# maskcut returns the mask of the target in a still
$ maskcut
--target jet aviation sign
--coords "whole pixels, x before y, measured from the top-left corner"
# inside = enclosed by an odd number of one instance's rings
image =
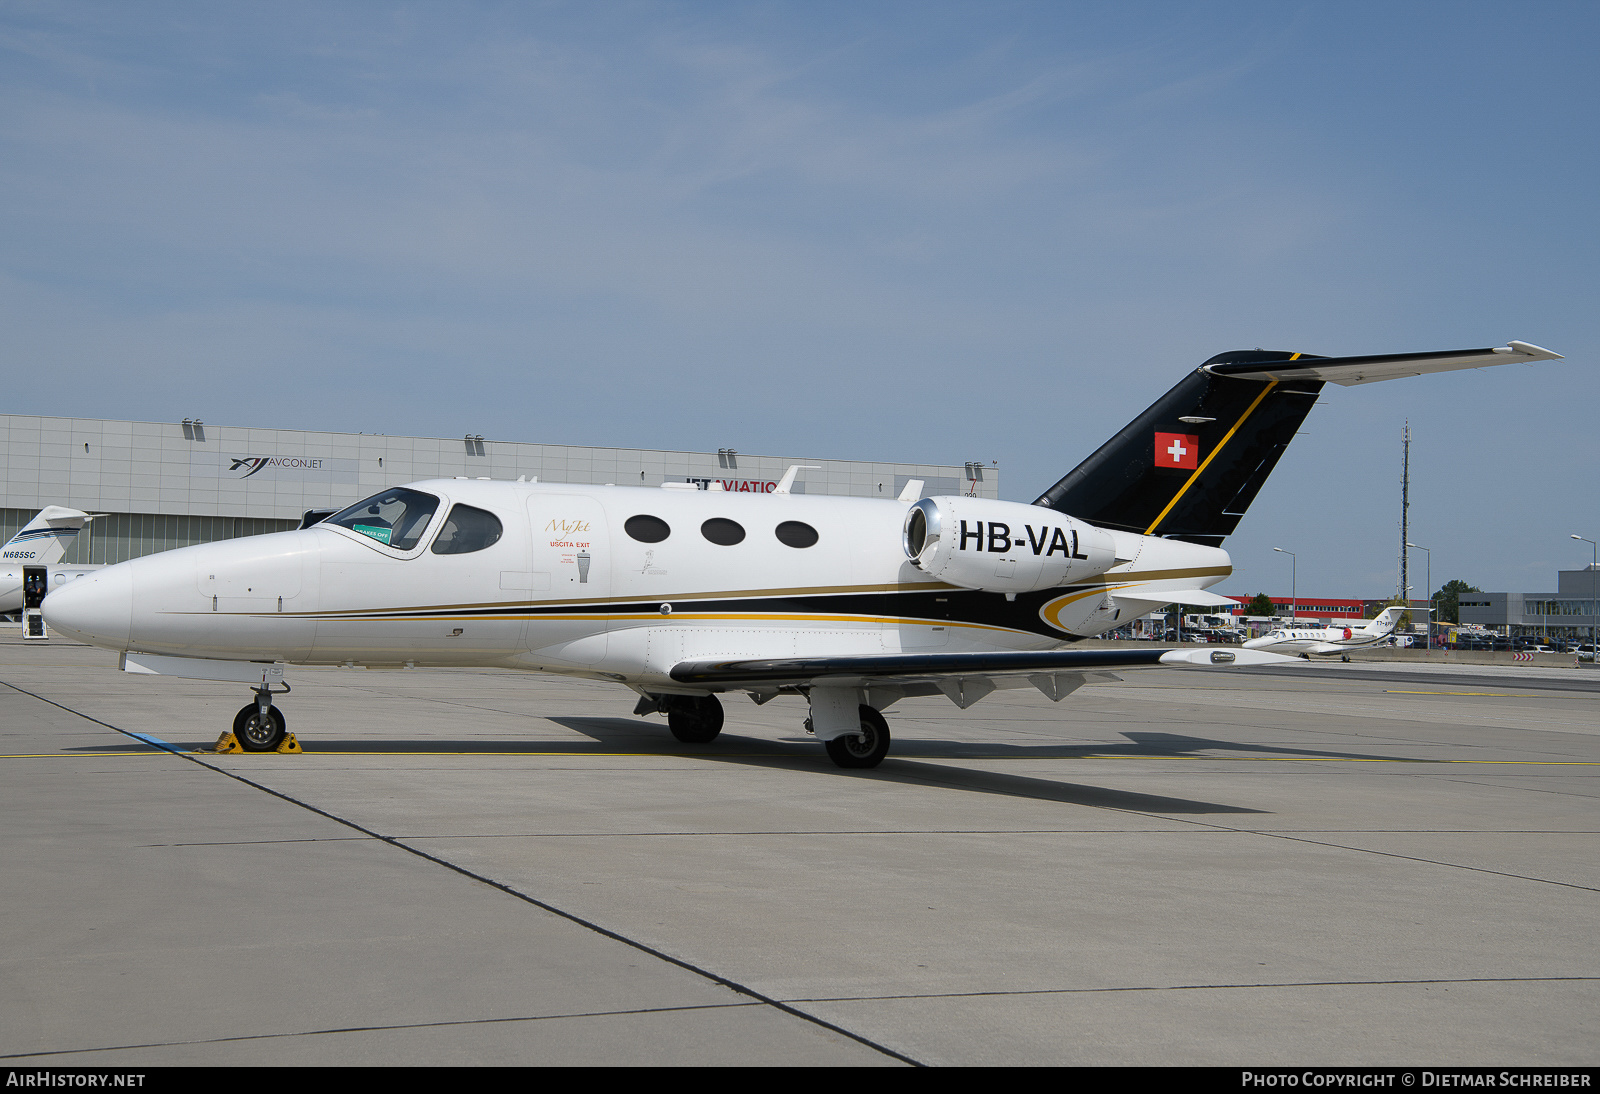
[[[712,482],[721,483],[722,489],[728,492],[740,492],[773,493],[777,486],[777,481],[717,479],[698,477],[690,477],[685,480],[695,484],[702,490],[708,489]],[[793,493],[804,493],[803,484],[797,482],[792,488]]]

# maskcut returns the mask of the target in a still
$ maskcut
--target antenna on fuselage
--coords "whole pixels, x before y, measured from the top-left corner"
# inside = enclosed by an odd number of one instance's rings
[[[910,503],[918,500],[925,485],[925,480],[910,479],[906,483],[896,501]]]
[[[796,479],[798,472],[803,469],[822,469],[820,465],[790,465],[773,491],[774,494],[790,494],[792,486]]]

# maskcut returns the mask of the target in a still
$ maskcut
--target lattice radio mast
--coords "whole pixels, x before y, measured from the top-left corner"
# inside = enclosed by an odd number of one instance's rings
[[[1404,604],[1409,604],[1408,554],[1406,545],[1408,541],[1409,477],[1409,449],[1410,443],[1409,422],[1408,419],[1403,429],[1402,442],[1402,481],[1398,579],[1396,598]]]

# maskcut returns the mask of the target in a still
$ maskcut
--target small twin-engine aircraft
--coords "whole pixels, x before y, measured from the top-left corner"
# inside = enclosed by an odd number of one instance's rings
[[[84,524],[91,519],[89,514],[62,506],[50,505],[41,510],[35,517],[0,548],[0,614],[10,614],[23,609],[25,599],[41,599],[49,590],[99,567],[87,565],[59,565],[67,549],[75,540]]]
[[[1169,603],[1232,605],[1206,588],[1231,574],[1230,556],[1221,549],[1328,381],[1349,385],[1440,371],[1558,358],[1517,341],[1494,349],[1336,358],[1254,350],[1213,356],[1030,505],[956,495],[922,498],[914,482],[895,501],[793,494],[794,467],[771,494],[448,479],[389,488],[300,530],[188,547],[117,564],[53,592],[44,608],[52,629],[121,652],[125,670],[252,683],[257,698],[234,719],[235,735],[247,750],[272,750],[284,738],[285,720],[271,700],[285,665],[502,666],[614,681],[639,693],[635,714],[663,713],[679,741],[710,742],[723,726],[720,694],[743,690],[759,704],[784,694],[808,699],[808,727],[840,767],[875,767],[891,743],[881,711],[902,697],[943,694],[964,709],[998,687],[1034,687],[1056,701],[1099,672],[1145,666],[1286,663],[1290,659],[1260,650],[1072,649],[1067,647]]]
[[[1244,649],[1270,650],[1282,654],[1295,654],[1307,659],[1312,655],[1343,655],[1347,661],[1349,651],[1375,645],[1390,638],[1394,633],[1403,614],[1409,609],[1401,607],[1389,607],[1362,626],[1297,627],[1291,624],[1243,644]]]

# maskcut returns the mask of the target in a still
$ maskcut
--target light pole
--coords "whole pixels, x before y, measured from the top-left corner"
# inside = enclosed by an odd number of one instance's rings
[[[1292,627],[1297,616],[1297,555],[1280,547],[1273,547],[1274,552],[1290,554],[1291,558],[1292,588],[1291,620]]]
[[[1600,668],[1600,645],[1596,639],[1596,624],[1600,622],[1596,617],[1596,584],[1600,577],[1600,546],[1594,541],[1572,533],[1572,539],[1591,543],[1592,550],[1591,579],[1591,639],[1592,663]]]
[[[1427,586],[1430,590],[1429,609],[1427,624],[1428,630],[1427,649],[1431,650],[1431,643],[1433,627],[1434,595],[1431,583],[1431,550],[1427,548],[1407,542],[1405,546],[1410,549],[1416,549],[1423,550],[1427,555],[1427,566],[1426,570]]]

